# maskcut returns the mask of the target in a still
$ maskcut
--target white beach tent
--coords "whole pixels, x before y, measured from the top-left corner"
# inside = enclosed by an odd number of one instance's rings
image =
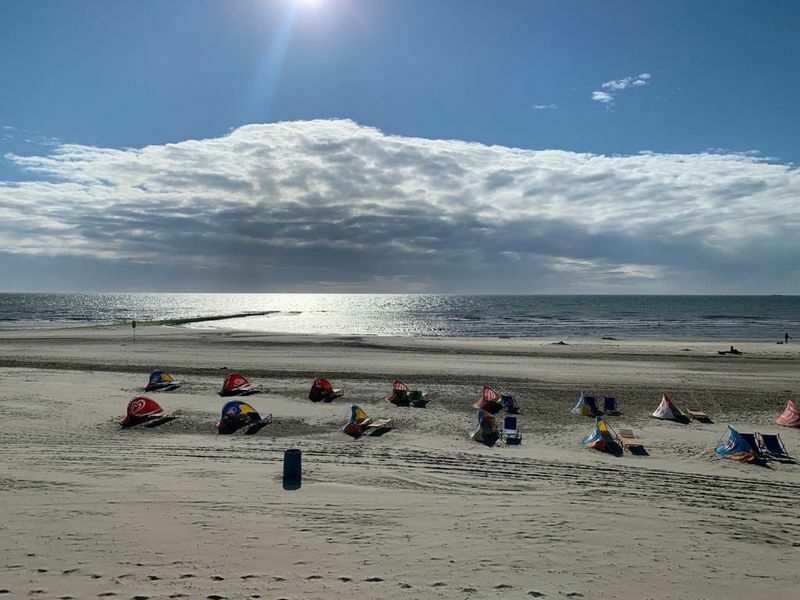
[[[660,419],[677,421],[686,418],[683,414],[675,405],[671,400],[666,393],[663,394],[661,402],[657,408],[652,414],[653,417]]]

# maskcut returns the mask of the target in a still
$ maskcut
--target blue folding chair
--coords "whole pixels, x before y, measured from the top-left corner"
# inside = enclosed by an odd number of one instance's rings
[[[617,401],[616,397],[604,396],[603,412],[610,415],[619,415],[620,413],[618,409]]]
[[[521,444],[522,436],[519,430],[516,417],[512,416],[506,416],[504,419],[502,434],[505,440],[508,445],[516,445]]]

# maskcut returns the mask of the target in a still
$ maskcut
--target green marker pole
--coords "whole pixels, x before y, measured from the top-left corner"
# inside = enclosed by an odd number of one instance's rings
[[[133,341],[134,345],[136,341],[136,334],[135,336],[137,323],[134,319],[131,323],[132,328],[133,332]]]

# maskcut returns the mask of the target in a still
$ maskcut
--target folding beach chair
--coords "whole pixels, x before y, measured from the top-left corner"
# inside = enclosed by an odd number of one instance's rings
[[[779,434],[757,434],[761,443],[760,445],[763,453],[773,458],[793,460],[782,441]]]
[[[619,415],[620,413],[618,409],[617,401],[616,397],[603,396],[603,413],[610,415]]]
[[[690,417],[700,422],[708,423],[712,422],[708,414],[701,410],[700,406],[694,402],[690,402],[685,405],[686,411]]]
[[[512,416],[505,416],[502,433],[507,445],[516,445],[521,444],[522,436],[519,430],[516,417]]]
[[[648,455],[648,453],[644,447],[640,439],[639,440],[631,429],[619,429],[618,434],[622,442],[623,449],[628,449],[633,455]]]

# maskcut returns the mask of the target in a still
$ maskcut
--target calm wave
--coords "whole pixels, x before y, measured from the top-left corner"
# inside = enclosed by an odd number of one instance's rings
[[[576,337],[735,339],[780,339],[785,330],[800,337],[800,296],[526,296],[246,294],[0,294],[0,330],[42,327],[55,327],[185,319],[255,312],[267,314],[186,325],[192,327],[317,334],[429,336],[490,336],[567,338]]]

